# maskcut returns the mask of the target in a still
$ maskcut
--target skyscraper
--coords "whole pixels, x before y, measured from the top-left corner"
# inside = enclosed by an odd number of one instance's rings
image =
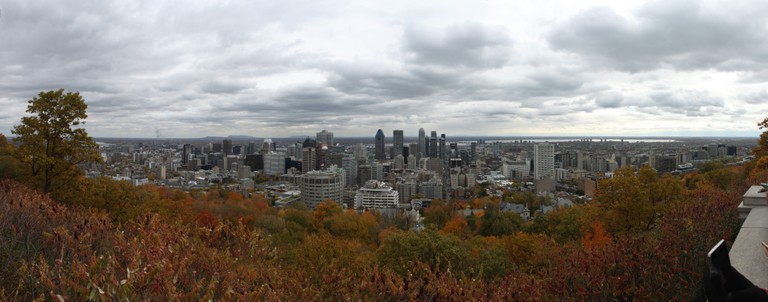
[[[403,155],[403,138],[404,140],[403,134],[403,130],[394,130],[393,133],[393,151],[391,155],[392,159],[396,158],[397,155]]]
[[[325,130],[320,131],[322,132],[317,132],[316,135],[316,139],[317,143],[319,143],[323,144],[327,146],[333,146],[334,144],[334,136],[333,132],[329,132]]]
[[[385,160],[386,158],[385,152],[384,149],[384,145],[385,137],[383,131],[379,128],[375,136],[375,159],[380,160]]]
[[[282,175],[285,171],[285,157],[286,159],[285,153],[272,151],[270,151],[263,155],[264,169],[264,173],[271,176],[278,175]]]
[[[476,158],[477,150],[477,144],[476,142],[472,142],[470,146],[470,161],[474,162]]]
[[[302,150],[302,173],[307,173],[307,172],[315,170],[316,166],[316,148],[312,147],[304,147]]]
[[[546,177],[554,178],[554,145],[547,143],[540,143],[534,145],[534,179],[540,179]]]
[[[428,153],[429,157],[438,157],[438,152],[437,143],[438,145],[437,135],[436,131],[431,131],[430,139],[429,144],[429,151]]]
[[[225,156],[227,155],[231,155],[233,150],[232,140],[225,139],[224,141],[223,139],[223,152]]]
[[[266,138],[263,143],[260,152],[260,154],[266,154],[270,151],[274,151],[275,150],[275,146],[273,142],[270,138]]]
[[[347,154],[342,158],[342,167],[345,171],[345,185],[349,187],[354,186],[357,181],[358,163],[354,156]]]
[[[317,142],[314,140],[312,140],[308,137],[307,137],[302,144],[302,147],[311,147],[316,148],[317,146]]]
[[[446,138],[445,134],[441,134],[441,136],[439,140],[439,157],[442,159],[447,163],[448,155],[447,157]]]
[[[427,155],[427,145],[426,141],[425,132],[423,128],[419,128],[418,139],[418,144],[419,148],[416,153],[418,157],[428,156]]]
[[[182,156],[182,164],[186,165],[188,163],[192,156],[192,150],[193,148],[191,144],[185,144],[183,145]]]
[[[366,160],[368,156],[367,150],[365,148],[362,143],[359,143],[354,146],[353,153],[355,157],[355,159],[359,161]]]

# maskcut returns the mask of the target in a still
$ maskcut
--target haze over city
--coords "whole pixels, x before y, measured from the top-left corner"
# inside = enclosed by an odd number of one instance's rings
[[[80,92],[89,105],[86,129],[94,137],[196,137],[241,134],[263,137],[310,135],[325,128],[339,136],[372,136],[377,129],[403,129],[407,136],[415,136],[419,127],[457,136],[481,135],[498,136],[758,136],[757,125],[768,109],[765,64],[768,53],[767,3],[762,1],[521,1],[388,1],[380,3],[347,1],[186,1],[182,3],[117,1],[37,1],[13,0],[0,3],[0,108],[0,133],[8,134],[24,113],[28,101],[41,91],[60,89]]]

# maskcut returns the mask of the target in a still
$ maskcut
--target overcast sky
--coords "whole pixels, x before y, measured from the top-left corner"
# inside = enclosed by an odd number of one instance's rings
[[[379,127],[390,137],[393,129],[404,129],[406,136],[415,136],[420,127],[449,135],[495,135],[758,136],[757,123],[768,115],[768,1],[577,1],[573,0],[507,1],[399,1],[255,0],[207,1],[2,0],[0,4],[0,131],[7,135],[25,113],[27,101],[43,90],[80,91],[88,104],[87,131],[95,137],[196,137],[239,134],[266,137],[311,135],[325,128],[339,136],[373,136]]]

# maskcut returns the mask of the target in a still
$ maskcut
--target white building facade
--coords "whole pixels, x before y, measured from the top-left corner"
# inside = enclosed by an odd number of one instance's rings
[[[382,182],[373,180],[366,183],[367,184],[358,190],[355,196],[355,206],[359,209],[372,209],[393,208],[397,207],[399,200],[399,192],[395,190],[390,186]]]

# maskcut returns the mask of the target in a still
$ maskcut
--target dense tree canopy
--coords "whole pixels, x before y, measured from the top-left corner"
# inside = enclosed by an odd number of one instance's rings
[[[13,139],[20,144],[15,153],[17,157],[26,167],[36,185],[46,193],[54,193],[58,190],[71,187],[83,172],[76,165],[91,161],[99,161],[98,146],[80,125],[85,123],[87,105],[78,92],[66,92],[62,89],[56,91],[41,92],[38,96],[29,101],[27,111],[31,116],[22,117],[21,124],[15,126],[12,132],[17,137]]]
[[[21,180],[27,178],[25,174],[26,170],[21,168],[21,163],[13,156],[15,152],[14,146],[9,143],[6,137],[2,134],[0,134],[0,178],[9,178],[17,180]]]

